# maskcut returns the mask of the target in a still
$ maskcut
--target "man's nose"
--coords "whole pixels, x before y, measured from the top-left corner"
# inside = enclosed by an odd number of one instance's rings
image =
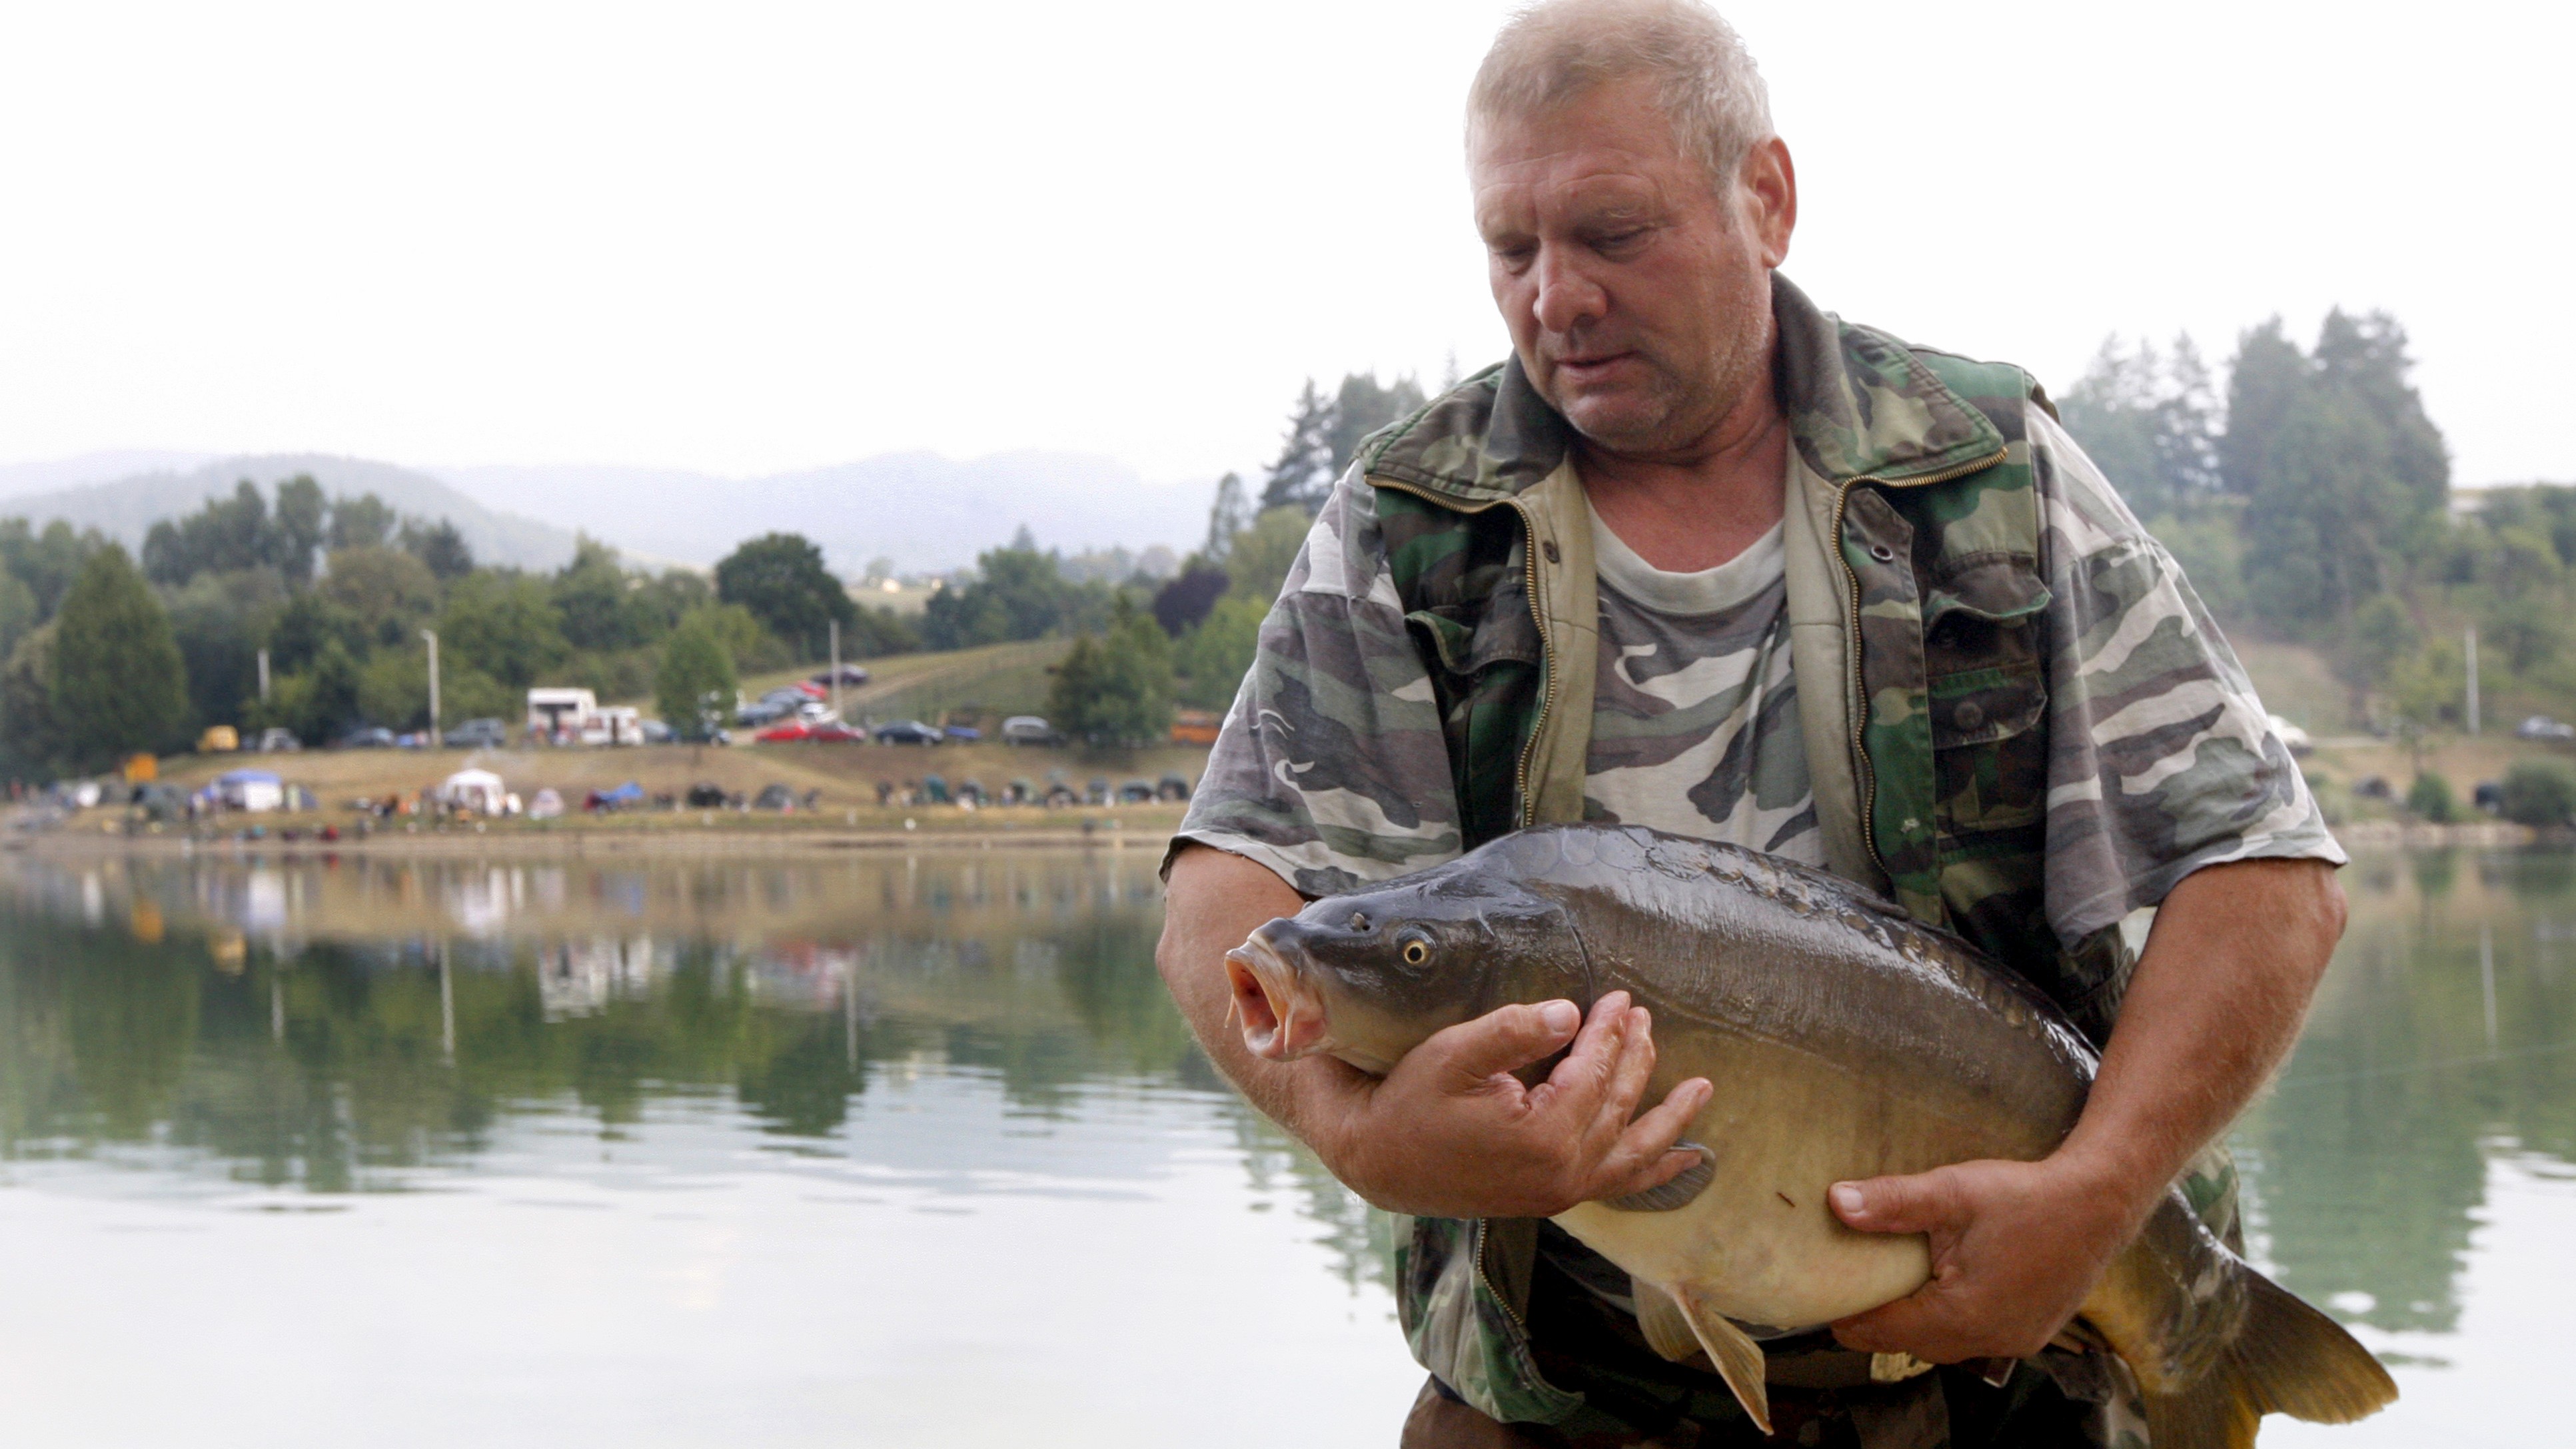
[[[1544,331],[1563,334],[1604,317],[1608,301],[1606,291],[1584,271],[1571,249],[1543,245],[1535,266],[1538,289],[1534,315]]]

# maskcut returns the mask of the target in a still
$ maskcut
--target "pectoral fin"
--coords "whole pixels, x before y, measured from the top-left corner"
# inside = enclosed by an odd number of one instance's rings
[[[1631,1277],[1632,1293],[1641,1330],[1654,1351],[1667,1360],[1676,1363],[1705,1362],[1705,1356],[1698,1340],[1676,1298],[1650,1283]]]
[[[1665,1183],[1633,1194],[1602,1200],[1605,1206],[1630,1212],[1662,1212],[1678,1210],[1694,1201],[1713,1181],[1715,1154],[1706,1146],[1684,1140],[1675,1142],[1675,1150],[1695,1151],[1700,1158],[1696,1163]]]
[[[1773,1433],[1768,1411],[1765,1356],[1759,1346],[1687,1284],[1676,1286],[1672,1295],[1694,1336],[1753,1422],[1766,1436]]]

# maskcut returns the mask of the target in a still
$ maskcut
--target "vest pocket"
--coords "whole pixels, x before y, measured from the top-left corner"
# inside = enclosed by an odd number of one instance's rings
[[[1926,685],[1941,826],[1953,847],[2041,826],[2046,813],[2047,732],[2033,728],[2044,716],[2048,701],[2041,620],[2051,596],[2024,555],[1989,555],[1964,562],[1927,590],[1925,626]]]

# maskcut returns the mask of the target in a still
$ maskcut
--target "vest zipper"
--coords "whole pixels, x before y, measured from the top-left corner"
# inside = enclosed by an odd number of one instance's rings
[[[1485,1256],[1490,1219],[1478,1217],[1475,1221],[1474,1241],[1471,1246],[1471,1262],[1476,1278],[1523,1339],[1527,1338],[1527,1326],[1521,1315],[1495,1285],[1486,1271]]]
[[[1840,484],[1834,511],[1832,549],[1846,576],[1848,609],[1846,642],[1853,706],[1850,726],[1852,751],[1862,779],[1861,822],[1864,844],[1872,863],[1895,883],[1878,846],[1875,824],[1876,773],[1865,747],[1865,730],[1868,707],[1861,645],[1861,584],[1842,546],[1845,514],[1851,490],[1863,482],[1893,487],[1925,486],[1945,482],[2007,462],[2008,448],[1990,456],[1916,478],[1892,480],[1874,475],[1858,475]]]
[[[1525,828],[1534,822],[1535,802],[1530,790],[1529,774],[1531,758],[1545,726],[1556,695],[1559,670],[1554,646],[1540,601],[1537,564],[1539,553],[1536,522],[1531,511],[1515,498],[1510,503],[1524,523],[1525,583],[1529,605],[1541,642],[1543,669],[1542,698],[1516,764],[1516,786],[1519,798],[1519,825]]]

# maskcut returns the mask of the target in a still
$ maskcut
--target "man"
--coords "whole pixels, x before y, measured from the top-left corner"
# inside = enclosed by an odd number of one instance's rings
[[[1508,1008],[1437,1035],[1377,1081],[1327,1059],[1261,1063],[1225,1028],[1224,950],[1309,898],[1426,866],[1531,822],[1611,818],[1745,845],[1835,870],[1978,942],[2050,994],[2106,1051],[2091,1103],[2065,1145],[2041,1163],[1980,1162],[1833,1188],[1833,1209],[1854,1230],[1928,1235],[1936,1274],[1918,1293],[1810,1337],[1769,1343],[1775,1419],[1788,1442],[1884,1445],[2143,1443],[2124,1370],[2053,1341],[2107,1262],[2177,1179],[2221,1232],[2234,1232],[2232,1173],[2208,1148],[2286,1051],[2343,921],[2336,847],[2244,675],[2168,555],[2136,524],[2019,370],[1918,349],[1823,313],[1778,275],[1798,212],[1794,172],[1741,43],[1693,0],[1558,0],[1507,24],[1470,92],[1467,160],[1476,220],[1514,355],[1368,443],[1323,510],[1275,609],[1171,858],[1163,975],[1217,1065],[1366,1199],[1400,1215],[1398,1293],[1407,1339],[1432,1376],[1404,1432],[1413,1446],[1761,1443],[1712,1373],[1646,1351],[1623,1275],[1541,1219],[1579,1201],[1640,1190],[1689,1162],[1669,1149],[1709,1092],[1697,1079],[1646,1105],[1652,1024],[1622,998]],[[1960,1368],[1878,1384],[1878,1363],[2026,1360],[1999,1388]],[[1930,114],[1918,118],[1927,158],[1953,157]],[[2122,922],[2160,906],[2136,955]],[[1511,1073],[1564,1051],[1537,1087]]]

